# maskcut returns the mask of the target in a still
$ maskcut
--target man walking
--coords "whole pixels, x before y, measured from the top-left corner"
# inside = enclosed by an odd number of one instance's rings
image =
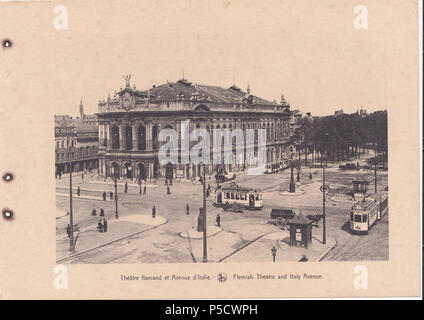
[[[189,215],[189,205],[187,202],[186,207],[186,215]]]
[[[111,190],[109,194],[110,196],[110,200],[113,200],[113,193]]]
[[[98,232],[103,232],[103,226],[101,220],[99,219],[97,228],[98,230]]]
[[[156,209],[154,205],[152,208],[152,218],[155,218],[156,216]]]
[[[103,200],[106,201],[107,196],[105,190],[103,193]]]
[[[125,182],[124,189],[124,193],[127,193],[128,191],[128,186],[127,182]]]
[[[100,212],[99,216],[104,217],[105,213],[104,214],[104,209],[102,208],[100,208]]]
[[[96,214],[96,210],[95,205],[92,206],[92,210],[91,214],[92,216],[96,216],[97,212]]]
[[[80,196],[80,188],[78,185],[77,191],[77,195]]]
[[[220,221],[221,223],[221,218],[219,214],[217,214],[216,221],[218,227],[221,227]]]
[[[277,249],[276,249],[274,245],[271,250],[272,256],[273,258],[273,262],[275,262]]]
[[[105,219],[103,219],[103,228],[104,232],[107,232],[107,220]]]

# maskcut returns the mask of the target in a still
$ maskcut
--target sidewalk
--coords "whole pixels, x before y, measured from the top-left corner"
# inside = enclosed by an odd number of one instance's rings
[[[77,255],[108,244],[123,240],[128,237],[143,232],[161,225],[167,223],[167,219],[161,216],[157,216],[153,218],[149,215],[138,214],[123,217],[118,220],[108,220],[108,232],[97,232],[97,225],[92,225],[81,228],[79,233],[76,234],[77,238],[75,249],[77,251],[73,254],[70,254],[69,247],[69,239],[66,233],[64,234],[58,234],[56,237],[56,259],[59,260],[71,256]]]
[[[252,256],[255,262],[273,262],[272,257],[271,250],[274,245],[277,250],[276,255],[276,262],[298,262],[303,256],[307,257],[309,262],[317,261],[328,250],[335,246],[336,242],[335,239],[327,238],[327,242],[325,246],[314,234],[312,241],[308,248],[298,247],[290,247],[289,242],[289,231],[281,231],[279,232],[269,233],[251,243],[232,255],[224,259],[222,262],[252,262]]]

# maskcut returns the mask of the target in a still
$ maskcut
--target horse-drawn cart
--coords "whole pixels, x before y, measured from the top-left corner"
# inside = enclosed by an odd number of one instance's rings
[[[294,218],[295,214],[294,210],[290,209],[276,208],[272,208],[270,214],[270,218],[274,220],[275,224],[284,230],[287,228],[289,220],[293,218]]]

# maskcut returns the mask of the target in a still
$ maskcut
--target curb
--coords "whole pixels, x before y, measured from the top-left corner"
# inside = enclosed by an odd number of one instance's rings
[[[315,262],[319,262],[334,248],[337,244],[337,240],[334,240],[334,244],[329,248],[316,260],[315,261]]]

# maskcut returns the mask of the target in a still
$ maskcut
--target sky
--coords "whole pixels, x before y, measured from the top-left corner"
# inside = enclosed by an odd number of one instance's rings
[[[125,0],[114,2],[84,1],[75,0],[60,2],[68,8],[68,30],[55,30],[52,26],[54,4],[39,4],[37,19],[28,22],[28,30],[33,30],[33,39],[46,43],[44,47],[35,46],[31,59],[31,74],[27,74],[25,80],[43,77],[43,89],[54,93],[54,113],[78,116],[78,106],[81,98],[87,114],[96,113],[98,99],[104,99],[125,84],[122,74],[132,74],[131,83],[141,90],[168,81],[178,81],[182,76],[194,83],[229,87],[234,84],[243,89],[250,85],[251,93],[269,100],[280,100],[282,93],[293,108],[316,115],[333,114],[335,110],[343,109],[345,113],[356,112],[362,106],[369,111],[391,108],[388,93],[390,80],[398,75],[392,67],[400,53],[398,43],[410,30],[401,23],[396,24],[396,1],[361,1],[368,9],[368,30],[358,30],[354,28],[356,1],[225,0],[205,1],[183,0],[170,1],[158,0],[145,1]]]

